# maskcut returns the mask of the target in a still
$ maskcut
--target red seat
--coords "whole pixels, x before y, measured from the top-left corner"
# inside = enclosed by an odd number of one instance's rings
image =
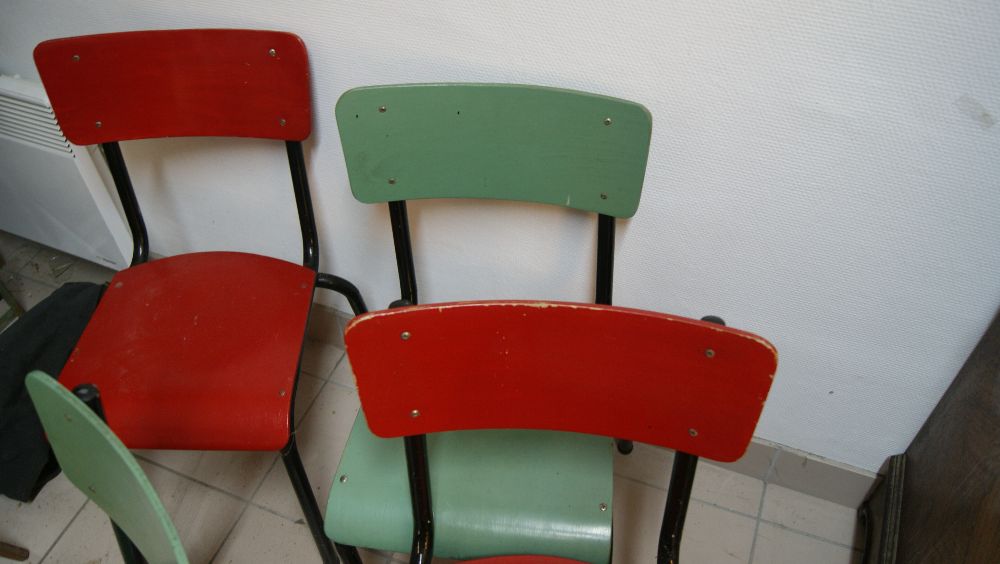
[[[88,382],[102,390],[109,424],[129,448],[228,450],[279,450],[288,442],[293,392],[305,326],[312,300],[315,272],[303,266],[272,258],[245,253],[213,252],[177,256],[140,265],[120,272],[113,279],[59,379],[68,388]]]

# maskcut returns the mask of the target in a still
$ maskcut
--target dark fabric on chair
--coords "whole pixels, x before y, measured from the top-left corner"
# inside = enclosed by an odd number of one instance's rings
[[[104,290],[104,286],[91,283],[70,283],[63,286],[25,314],[0,335],[0,494],[21,501],[32,501],[45,483],[59,474],[59,468],[45,439],[42,427],[24,385],[24,380],[28,372],[38,369],[57,376],[62,369],[88,322]]]

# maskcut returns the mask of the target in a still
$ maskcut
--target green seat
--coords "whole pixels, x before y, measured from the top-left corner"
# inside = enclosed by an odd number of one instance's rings
[[[434,556],[462,559],[512,553],[561,556],[592,563],[607,563],[610,554],[613,442],[606,437],[549,431],[485,430],[428,434],[432,501],[436,524]],[[326,522],[327,534],[341,543],[409,553],[411,549],[413,524],[403,440],[375,437],[361,414],[357,418],[331,490]]]
[[[610,305],[616,220],[636,213],[642,189],[652,127],[650,114],[641,104],[595,94],[546,87],[499,84],[420,84],[364,87],[347,91],[337,102],[336,115],[352,192],[361,203],[388,203],[400,283],[400,297],[390,307],[418,304],[417,287],[406,200],[454,198],[521,201],[565,207],[568,213],[591,212],[598,216],[595,302]],[[355,426],[334,479],[327,510],[326,533],[339,543],[406,552],[422,541],[417,528],[433,514],[433,554],[461,558],[511,554],[570,555],[583,562],[607,562],[610,555],[613,447],[610,439],[541,430],[476,430],[383,439],[371,435],[362,415]],[[419,511],[410,502],[415,457],[429,459],[431,494]]]
[[[26,386],[59,463],[68,479],[106,513],[132,541],[150,563],[187,563],[188,561],[175,528],[160,500],[137,461],[117,437],[91,409],[58,382],[43,372],[35,371],[27,375]]]

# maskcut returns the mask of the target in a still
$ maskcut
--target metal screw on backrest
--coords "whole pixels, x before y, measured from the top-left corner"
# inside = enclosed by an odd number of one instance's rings
[[[613,123],[611,118],[610,117],[606,117],[603,121],[604,125],[609,126]]]
[[[100,121],[96,121],[95,123],[95,127],[97,128],[101,128],[102,126],[102,122]]]
[[[378,110],[381,113],[385,113],[387,110],[386,106],[383,105],[379,107]]]
[[[276,57],[276,51],[274,48],[272,48],[268,50],[268,55],[272,57]]]
[[[340,483],[346,483],[348,480],[348,478],[345,473],[345,475],[341,475],[339,479]]]
[[[606,200],[608,197],[606,193],[602,193],[601,192],[600,197],[602,200]]]
[[[80,61],[80,57],[78,54],[74,54],[71,59],[75,62],[79,62]]]
[[[600,503],[599,508],[601,512],[607,511],[608,506],[607,505],[606,503]]]
[[[411,418],[416,418],[420,416],[420,414],[419,410],[413,409],[410,414]]]
[[[403,331],[400,336],[401,339],[403,340],[407,340],[409,339],[411,335],[409,331]]]
[[[388,184],[392,185],[396,184],[396,178],[392,177],[387,179],[388,183]]]
[[[692,428],[688,431],[690,435],[690,436],[694,437],[698,436],[698,432],[696,429]]]
[[[282,119],[279,119],[279,125],[283,127],[285,126],[287,122],[286,121],[284,118],[280,118]]]

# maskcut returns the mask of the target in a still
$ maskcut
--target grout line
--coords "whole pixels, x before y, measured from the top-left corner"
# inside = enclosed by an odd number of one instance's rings
[[[249,500],[238,495],[208,483],[179,471],[142,455],[133,454],[136,458],[173,474],[191,481],[197,484],[240,501],[249,503]],[[226,452],[224,451],[200,451],[203,452]],[[272,452],[270,451],[258,451],[261,452]]]
[[[816,540],[820,541],[840,547],[852,550],[861,550],[853,546],[819,536],[815,534],[799,530],[780,523],[764,519],[760,519],[760,522],[791,532]]]
[[[38,562],[42,564],[54,548],[65,534],[76,519],[84,509],[90,502],[90,498],[87,498],[66,526],[52,543]]]
[[[767,471],[765,477],[756,519],[748,564],[753,564],[755,556],[756,546],[760,527],[761,517],[767,490],[769,484],[767,480],[770,476],[774,467],[776,466],[778,457],[781,451],[775,451],[774,455],[771,460]]]
[[[250,505],[252,501],[246,500],[242,509],[230,528],[225,535],[215,551],[209,559],[209,564],[213,563],[227,543],[236,527],[238,526]],[[257,486],[250,495],[250,499],[254,497],[261,488],[267,477],[274,468],[277,463],[278,458],[276,457],[268,469],[263,475]],[[279,452],[278,457],[281,457]]]
[[[752,519],[756,519],[755,515],[750,514],[703,499],[692,495],[690,499],[711,507],[723,510],[727,512]],[[633,478],[619,474],[613,475],[617,478],[640,484],[658,490],[662,492],[666,492],[666,490],[655,485]]]

